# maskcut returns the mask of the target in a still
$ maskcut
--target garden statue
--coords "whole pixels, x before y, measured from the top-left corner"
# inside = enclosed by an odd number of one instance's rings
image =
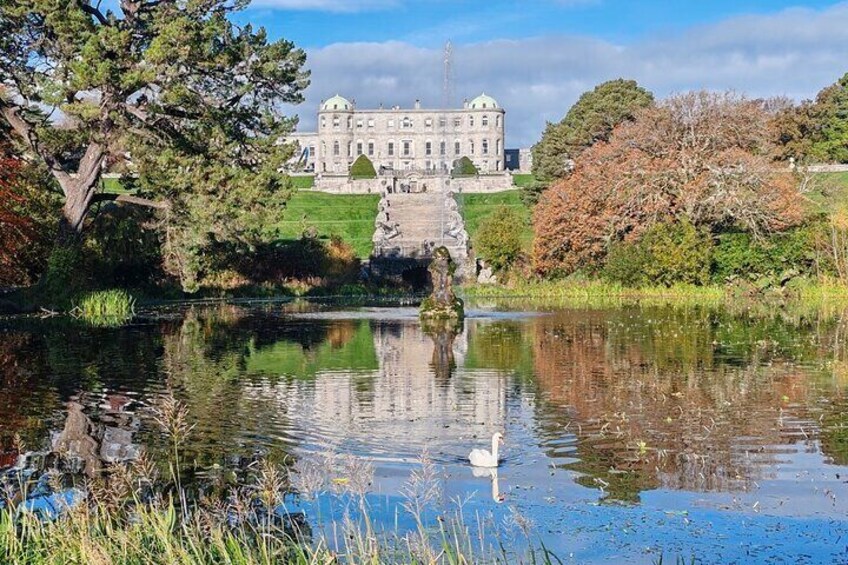
[[[458,321],[464,319],[464,302],[454,294],[452,286],[454,274],[456,267],[451,258],[450,253],[446,247],[440,246],[433,252],[433,256],[429,271],[431,275],[433,289],[431,295],[423,301],[420,310],[420,319],[425,320],[453,320]]]

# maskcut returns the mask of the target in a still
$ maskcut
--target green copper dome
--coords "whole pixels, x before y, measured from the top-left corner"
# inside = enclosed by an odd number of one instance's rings
[[[323,103],[321,109],[325,111],[334,111],[332,110],[343,111],[352,110],[353,106],[350,101],[341,96],[337,94],[329,99]]]
[[[495,99],[483,93],[479,96],[475,98],[470,102],[469,107],[472,109],[496,109],[500,107]]]

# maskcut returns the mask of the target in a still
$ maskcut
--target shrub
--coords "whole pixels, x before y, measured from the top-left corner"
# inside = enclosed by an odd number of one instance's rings
[[[620,283],[626,286],[633,287],[640,286],[645,283],[645,268],[651,258],[644,245],[637,243],[617,242],[611,246],[601,275],[609,281]]]
[[[452,172],[452,177],[458,177],[475,176],[479,174],[479,171],[470,158],[464,156],[454,162]]]
[[[355,180],[360,179],[374,179],[377,175],[373,164],[369,158],[365,155],[361,153],[357,158],[352,165],[350,171],[350,178]]]
[[[712,279],[720,283],[736,277],[752,280],[762,277],[779,276],[789,272],[801,275],[814,275],[824,266],[818,252],[819,242],[826,239],[824,225],[818,221],[780,233],[773,234],[766,239],[758,240],[746,232],[728,232],[719,235],[713,254]]]
[[[712,249],[712,241],[709,233],[698,229],[688,221],[673,223],[659,223],[651,227],[637,243],[620,242],[611,246],[603,272],[604,278],[629,286],[639,286],[645,284],[655,284],[669,286],[680,283],[702,285],[709,281]]]
[[[476,236],[475,246],[479,255],[490,263],[495,270],[502,270],[508,268],[520,255],[522,247],[521,241],[522,227],[524,219],[517,211],[509,207],[501,205],[490,215],[482,221]]]
[[[120,326],[131,320],[134,316],[135,299],[124,290],[106,290],[85,295],[74,310],[75,315],[84,321],[94,326],[109,327]]]

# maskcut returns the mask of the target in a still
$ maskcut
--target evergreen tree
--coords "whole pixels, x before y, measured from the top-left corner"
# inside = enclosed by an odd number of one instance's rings
[[[575,159],[586,149],[599,141],[606,141],[616,126],[625,120],[631,120],[638,110],[653,104],[653,95],[632,80],[618,79],[603,83],[591,91],[584,93],[560,123],[548,123],[541,139],[533,148],[533,172],[538,180],[548,182],[565,176],[569,169],[569,162]]]
[[[365,155],[361,154],[357,158],[352,165],[350,171],[350,179],[374,179],[377,175],[373,164],[369,158]]]
[[[810,150],[810,156],[816,160],[829,162],[848,163],[848,72],[834,84],[826,88],[819,93],[813,106],[812,117],[814,131],[812,135],[812,144]]]

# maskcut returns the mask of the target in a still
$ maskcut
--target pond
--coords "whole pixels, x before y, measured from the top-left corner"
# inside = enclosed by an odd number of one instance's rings
[[[469,319],[453,331],[423,331],[414,309],[287,302],[258,304],[178,305],[144,312],[134,324],[120,329],[94,329],[59,321],[24,319],[0,321],[0,475],[17,465],[41,472],[52,452],[61,451],[81,476],[95,476],[111,464],[134,460],[143,451],[156,461],[167,457],[169,446],[155,420],[155,407],[169,394],[186,404],[189,432],[182,457],[187,482],[202,483],[223,476],[237,482],[250,465],[263,458],[290,467],[299,495],[286,503],[304,514],[316,532],[343,515],[345,498],[325,485],[356,483],[356,469],[364,475],[370,518],[388,531],[415,527],[408,511],[410,477],[426,468],[439,488],[433,516],[450,506],[495,525],[500,535],[542,543],[564,562],[647,563],[695,558],[701,563],[762,562],[809,563],[848,562],[848,324],[844,312],[630,304],[611,307],[541,307],[511,302],[471,304]],[[502,463],[496,472],[475,472],[466,461],[471,448],[488,448],[494,432],[503,432]],[[329,484],[314,477],[318,471],[332,475]]]

